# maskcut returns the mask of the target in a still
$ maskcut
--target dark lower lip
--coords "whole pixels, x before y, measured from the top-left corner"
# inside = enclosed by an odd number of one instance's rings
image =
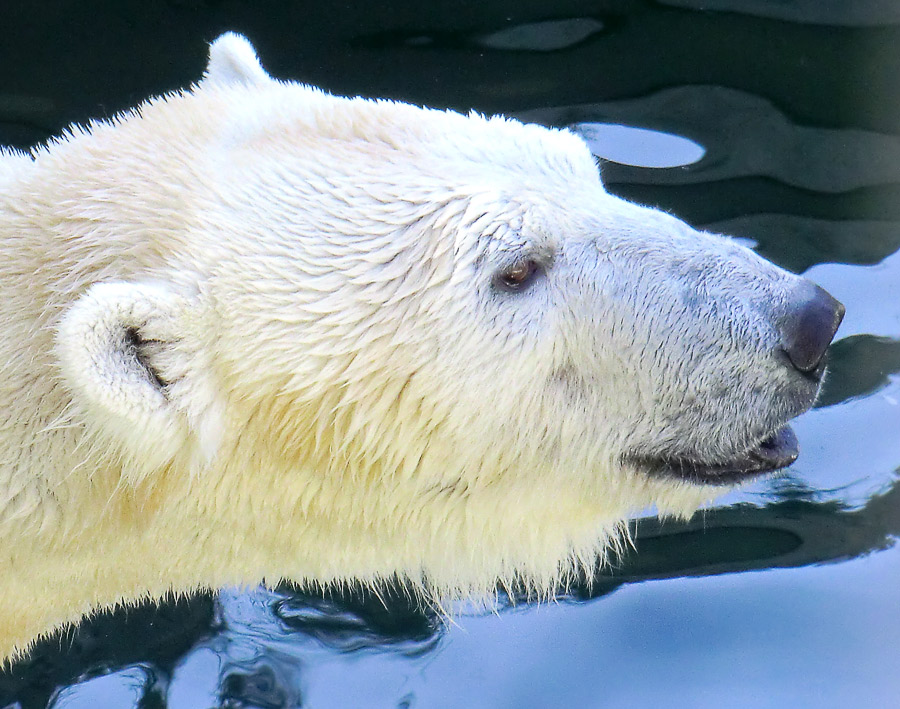
[[[786,352],[779,350],[776,356],[780,362],[790,369],[789,371],[795,372],[797,376],[806,380],[817,386],[821,384],[828,364],[828,354],[824,355],[816,367],[810,371],[804,372],[796,369],[791,362]]]
[[[795,434],[789,426],[785,426],[749,451],[729,461],[710,463],[677,457],[663,458],[651,458],[632,456],[627,459],[637,464],[650,475],[673,478],[698,485],[731,485],[787,467],[795,461],[798,455],[798,442]]]

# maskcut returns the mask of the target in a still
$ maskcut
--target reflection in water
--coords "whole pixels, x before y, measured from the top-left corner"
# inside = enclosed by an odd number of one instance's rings
[[[799,219],[807,218],[817,221],[867,221],[876,219],[876,214],[891,225],[900,222],[900,183],[865,188],[835,195],[796,189],[770,178],[749,177],[714,181],[707,184],[664,185],[610,182],[610,190],[626,198],[674,212],[690,223],[701,226],[739,219],[749,214],[783,214]],[[784,244],[781,249],[789,252],[791,244]]]
[[[868,335],[855,335],[836,342],[829,350],[829,374],[822,392],[816,403],[817,408],[831,406],[860,397],[868,396],[885,388],[890,382],[892,375],[900,374],[900,341],[891,338]]]
[[[551,51],[571,47],[602,31],[605,27],[601,21],[588,17],[527,23],[517,25],[479,36],[475,39],[475,43],[490,49],[532,51]]]
[[[287,595],[273,605],[272,610],[287,631],[302,633],[343,652],[390,647],[396,651],[411,657],[433,650],[441,623],[434,612],[427,611],[408,594],[404,594],[399,587],[387,587],[376,594],[370,591],[352,592],[332,592],[319,596],[294,592]]]
[[[146,668],[143,696],[157,695],[165,697],[174,670],[195,645],[221,632],[221,626],[216,617],[213,597],[208,594],[199,594],[190,598],[165,602],[158,606],[148,605],[98,615],[89,622],[85,622],[74,632],[66,632],[38,643],[32,655],[0,674],[0,707],[17,700],[23,709],[46,707],[59,688],[89,680],[120,669],[135,666]],[[133,685],[134,677],[129,675],[129,686]],[[95,684],[90,691],[98,691]]]
[[[485,49],[493,51],[526,52],[551,52],[572,48],[585,42],[607,29],[607,24],[595,17],[572,17],[562,19],[510,24],[506,23],[492,31],[460,32],[440,29],[423,32],[391,31],[376,33],[355,39],[353,43],[361,47],[372,48],[406,47],[437,50],[444,49]]]
[[[437,647],[447,625],[436,612],[419,606],[400,588],[386,588],[378,593],[329,590],[325,595],[285,587],[278,590],[223,591],[214,599],[203,595],[188,603],[165,603],[158,612],[167,623],[147,623],[151,608],[105,614],[82,625],[73,637],[71,651],[61,648],[58,640],[44,642],[32,658],[0,676],[0,706],[16,697],[24,706],[44,707],[57,686],[70,685],[58,693],[54,707],[98,707],[97,696],[140,696],[144,706],[195,707],[200,706],[280,708],[300,706],[304,687],[310,685],[309,674],[320,672],[331,654],[384,653],[397,659],[427,658]],[[762,507],[746,505],[710,510],[688,522],[650,518],[633,523],[634,548],[625,552],[610,568],[599,569],[594,578],[576,585],[559,598],[563,602],[581,603],[597,599],[626,584],[681,577],[698,577],[764,569],[797,567],[853,559],[892,546],[900,534],[900,481],[856,511],[844,508],[839,502],[814,502],[815,492],[798,487],[787,477],[780,491],[781,500]],[[175,648],[181,658],[159,654],[156,648]],[[511,598],[499,606],[512,611]]]
[[[64,688],[58,695],[53,704],[53,709],[96,709],[100,707],[133,707],[144,698],[148,675],[140,668],[129,668],[124,670],[90,679],[71,687]]]
[[[857,264],[877,264],[900,246],[900,136],[863,130],[819,128],[801,125],[790,119],[770,101],[748,93],[717,86],[683,86],[632,99],[521,111],[519,117],[553,125],[568,125],[585,136],[596,153],[614,160],[600,168],[611,190],[627,198],[670,210],[696,225],[752,240],[764,256],[799,273],[815,264],[828,261]],[[692,160],[680,151],[684,144],[652,143],[658,154],[647,158],[643,145],[635,142],[624,126],[619,136],[608,133],[615,150],[601,145],[595,129],[584,130],[602,120],[660,131],[662,135],[676,134],[698,144],[694,150],[706,150]],[[665,169],[646,170],[639,166]]]
[[[891,547],[900,533],[900,484],[896,480],[886,492],[874,496],[860,509],[846,509],[839,501],[815,502],[805,498],[795,486],[788,484],[781,488],[782,500],[762,507],[740,505],[708,511],[685,523],[649,519],[640,521],[635,551],[629,554],[623,567],[611,575],[632,580],[656,579],[677,576],[707,575],[757,569],[796,567],[851,559]],[[641,559],[640,548],[651,538],[650,549],[666,551],[657,559]],[[690,541],[680,552],[679,536]],[[742,530],[739,540],[735,530]]]
[[[267,663],[248,670],[229,668],[222,681],[220,695],[221,705],[227,707],[241,707],[248,706],[260,709],[282,709],[286,707],[302,707],[302,700],[296,688],[297,682],[286,681],[292,679],[291,675],[281,679],[273,667],[274,663]]]
[[[765,0],[658,0],[663,4],[676,7],[736,13],[803,23],[839,26],[870,27],[900,24],[900,5],[892,0],[806,0],[792,0],[788,2]]]
[[[854,219],[830,220],[798,215],[761,213],[751,214],[705,224],[709,230],[750,240],[755,244],[759,253],[783,267],[798,273],[803,273],[816,264],[826,262],[846,264],[872,265],[877,264],[900,248],[900,221],[874,220],[865,221]]]
[[[114,73],[93,69],[114,50],[97,40],[67,44],[67,72],[19,61],[13,31],[0,49],[9,87],[0,89],[0,140],[26,147],[74,119],[84,120],[195,79],[203,60],[202,42],[224,29],[245,30],[271,60],[273,73],[312,81],[336,92],[391,96],[425,104],[508,112],[556,126],[578,126],[597,153],[616,161],[601,167],[611,190],[705,226],[752,240],[764,255],[821,283],[849,307],[820,406],[797,423],[805,453],[790,472],[733,496],[731,507],[707,510],[689,522],[642,520],[635,525],[635,549],[551,606],[502,605],[500,616],[462,613],[461,630],[391,588],[377,594],[308,593],[292,589],[233,591],[100,615],[71,633],[42,642],[31,657],[0,674],[0,707],[167,707],[171,709],[315,706],[533,706],[542,689],[546,705],[634,705],[638,693],[657,687],[666,707],[706,667],[705,681],[687,706],[728,706],[740,692],[760,691],[758,705],[826,706],[807,685],[826,683],[852,666],[884,667],[879,654],[896,655],[896,575],[884,574],[843,603],[834,603],[868,559],[897,566],[896,550],[884,553],[900,535],[900,483],[896,483],[900,356],[900,256],[900,112],[896,101],[899,4],[890,0],[652,0],[607,1],[548,19],[546,4],[393,4],[391,13],[365,2],[297,9],[292,3],[268,4],[264,14],[239,4],[170,1],[153,10],[168,13],[178,31],[164,32],[146,18],[127,28],[99,14],[74,20],[77,4],[49,5],[41,23],[57,27],[59,37],[22,40],[43,47],[72,36],[70,26],[85,26],[120,45]],[[858,704],[873,687],[896,698],[896,676],[876,672],[842,679]],[[682,630],[671,624],[674,609],[688,608]],[[793,617],[813,618],[819,627],[790,626]],[[622,600],[628,624],[609,611]],[[751,584],[778,586],[771,599]],[[447,674],[443,684],[428,669],[439,664]],[[606,696],[617,683],[625,688],[617,701]],[[730,602],[705,614],[699,605]],[[734,681],[749,666],[748,680]]]
[[[600,119],[677,133],[702,144],[707,150],[707,159],[690,169],[652,172],[613,167],[606,171],[607,179],[615,183],[673,185],[705,183],[744,177],[768,177],[792,187],[826,193],[841,193],[900,181],[900,136],[872,131],[845,128],[837,129],[805,126],[791,119],[770,101],[759,96],[719,86],[683,86],[664,90],[640,98],[527,111],[518,114],[523,118],[553,125],[564,125]]]
[[[665,168],[685,166],[698,162],[705,154],[705,149],[692,140],[666,132],[626,126],[594,122],[574,124],[571,129],[587,143],[594,155],[619,164],[649,168]]]
[[[847,313],[838,333],[839,338],[859,334],[867,334],[900,339],[900,251],[896,251],[876,264],[856,266],[843,263],[819,263],[808,270],[805,275],[835,295],[847,308]],[[891,240],[898,238],[895,232],[890,235]],[[893,227],[896,223],[890,221],[889,226]]]

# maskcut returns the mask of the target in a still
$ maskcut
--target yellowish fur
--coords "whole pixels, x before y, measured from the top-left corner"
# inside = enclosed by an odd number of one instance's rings
[[[678,232],[675,220],[606,197],[585,146],[568,133],[390,103],[338,98],[266,77],[245,42],[233,35],[218,41],[207,78],[191,91],[158,99],[112,121],[75,129],[33,155],[0,154],[0,566],[0,658],[23,653],[34,639],[99,608],[196,589],[279,581],[376,583],[399,574],[437,598],[491,593],[497,584],[523,580],[539,595],[549,595],[563,578],[608,552],[626,515],[654,503],[668,513],[686,514],[710,496],[710,489],[645,475],[621,464],[618,433],[643,417],[624,408],[583,410],[560,390],[591,381],[591,374],[572,374],[593,351],[578,344],[567,314],[540,313],[540,333],[478,322],[470,297],[484,264],[531,241],[556,250],[563,232],[583,236],[582,204],[610,204],[610,223]],[[134,328],[160,382],[144,377],[124,333]]]

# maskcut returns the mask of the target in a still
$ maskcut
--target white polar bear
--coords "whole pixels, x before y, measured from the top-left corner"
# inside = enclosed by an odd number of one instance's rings
[[[824,368],[823,355],[843,312],[839,304],[807,281],[776,268],[727,238],[700,232],[666,214],[606,194],[587,146],[569,132],[382,101],[341,98],[266,75],[245,39],[229,33],[213,43],[206,77],[191,90],[150,101],[115,120],[74,129],[30,155],[0,153],[0,588],[0,657],[22,652],[33,639],[98,607],[196,589],[291,579],[306,584],[403,578],[435,599],[490,592],[499,583],[524,585],[541,596],[603,556],[629,513],[655,504],[662,513],[687,514],[729,483],[791,463],[797,448],[786,422],[812,405]]]

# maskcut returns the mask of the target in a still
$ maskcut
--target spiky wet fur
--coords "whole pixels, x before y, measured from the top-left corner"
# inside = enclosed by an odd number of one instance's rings
[[[21,655],[35,638],[102,608],[196,590],[288,580],[304,585],[359,584],[372,588],[398,577],[430,604],[522,586],[532,598],[547,598],[625,542],[623,518],[652,504],[662,513],[686,515],[718,491],[648,475],[621,463],[625,449],[684,441],[715,456],[737,450],[792,413],[771,403],[780,373],[764,370],[765,327],[742,309],[745,295],[776,300],[793,278],[719,237],[697,233],[671,217],[606,196],[584,143],[567,132],[386,102],[339,98],[267,77],[244,39],[228,34],[213,45],[208,75],[192,90],[156,99],[113,120],[76,128],[30,155],[0,152],[0,578],[0,657]],[[534,254],[569,280],[548,280],[525,299],[505,300],[490,288],[492,270],[516,253]],[[670,273],[673,248],[683,264],[702,263],[702,293],[737,326],[676,305],[663,286],[696,276],[689,268]],[[616,286],[606,274],[612,248],[625,253],[625,293],[647,301],[598,327],[598,288]],[[772,387],[741,388],[745,399],[710,396],[707,409],[686,406],[683,381],[655,380],[673,370],[666,356],[691,375],[692,397],[719,390],[719,377],[772,380]]]

